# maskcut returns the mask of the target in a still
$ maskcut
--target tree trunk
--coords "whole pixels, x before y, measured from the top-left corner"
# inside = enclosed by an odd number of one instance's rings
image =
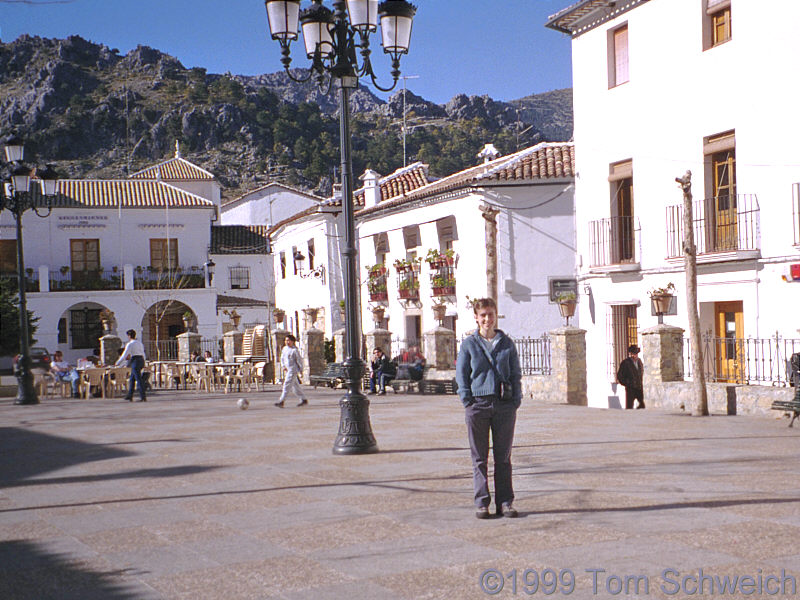
[[[497,230],[496,217],[499,212],[497,209],[487,205],[482,205],[480,209],[485,220],[486,248],[486,266],[487,288],[487,297],[492,298],[497,304],[498,294],[498,279],[497,256]]]
[[[697,294],[696,246],[694,240],[692,194],[691,189],[691,171],[687,171],[683,178],[676,178],[683,191],[683,217],[684,239],[683,244],[687,291],[687,309],[689,324],[689,330],[692,358],[691,356],[695,396],[695,404],[692,411],[695,416],[709,416],[703,357],[700,336],[700,327]]]

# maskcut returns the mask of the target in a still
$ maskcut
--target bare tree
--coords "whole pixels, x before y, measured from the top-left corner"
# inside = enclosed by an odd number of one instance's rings
[[[700,327],[697,294],[697,280],[696,249],[693,226],[693,213],[691,183],[691,171],[687,171],[682,178],[676,178],[683,192],[683,219],[684,237],[683,246],[687,288],[687,310],[689,321],[689,329],[693,378],[695,394],[695,404],[692,411],[695,416],[708,416],[709,412],[702,349],[700,341]]]
[[[173,313],[178,303],[183,304],[179,297],[179,290],[197,286],[195,280],[203,275],[196,273],[185,273],[179,269],[171,269],[163,271],[150,271],[145,277],[140,273],[138,285],[134,285],[135,289],[130,298],[141,307],[145,315],[150,315],[150,322],[155,324],[155,340],[157,360],[161,360],[160,335],[161,323],[167,315]],[[135,274],[134,279],[138,279]]]

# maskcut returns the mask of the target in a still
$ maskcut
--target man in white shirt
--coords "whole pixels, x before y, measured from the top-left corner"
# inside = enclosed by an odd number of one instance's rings
[[[144,384],[142,378],[142,371],[145,361],[145,352],[143,344],[136,337],[136,333],[132,328],[126,332],[129,339],[122,354],[117,361],[115,366],[121,366],[127,361],[128,365],[131,369],[131,374],[129,382],[129,389],[125,399],[129,401],[133,401],[133,393],[138,385],[140,401],[145,402],[146,398]]]
[[[290,391],[300,397],[301,401],[297,406],[303,406],[309,404],[300,386],[299,379],[300,374],[303,368],[302,358],[299,351],[296,347],[296,338],[289,333],[284,340],[284,346],[281,356],[281,365],[285,370],[285,374],[282,393],[279,401],[274,405],[283,408],[285,399]]]

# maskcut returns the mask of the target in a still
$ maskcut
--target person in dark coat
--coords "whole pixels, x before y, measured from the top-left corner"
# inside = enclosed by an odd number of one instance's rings
[[[396,377],[397,373],[397,367],[383,351],[381,347],[376,347],[373,353],[373,359],[371,363],[370,388],[370,394],[375,394],[376,392],[380,395],[385,395],[386,391],[385,388],[387,383]],[[375,389],[379,387],[379,392]]]
[[[639,347],[635,344],[628,347],[628,357],[622,361],[617,373],[617,381],[626,388],[626,409],[634,409],[634,400],[638,400],[638,404],[636,408],[641,409],[645,408],[643,396],[643,364],[638,355],[640,351]]]

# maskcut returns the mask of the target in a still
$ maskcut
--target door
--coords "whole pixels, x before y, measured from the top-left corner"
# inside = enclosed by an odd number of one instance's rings
[[[99,239],[70,239],[71,264],[72,280],[75,285],[86,285],[92,280],[98,278],[100,269],[99,244]]]
[[[732,302],[721,302],[715,303],[716,344],[713,350],[715,363],[717,381],[732,383],[743,383],[745,378],[744,359],[743,304],[740,300]]]
[[[712,155],[714,186],[715,220],[714,251],[721,251],[736,250],[738,245],[737,199],[736,194],[735,167],[735,155],[733,150],[729,150]]]

